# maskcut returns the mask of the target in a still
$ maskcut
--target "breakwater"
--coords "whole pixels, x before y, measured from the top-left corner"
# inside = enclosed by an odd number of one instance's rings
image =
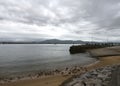
[[[85,45],[78,45],[74,46],[74,45],[70,47],[69,51],[70,51],[71,54],[81,53],[85,53],[87,51],[91,49],[103,48],[108,47],[116,46],[120,45],[120,44],[106,43],[102,43],[90,44],[86,43]]]

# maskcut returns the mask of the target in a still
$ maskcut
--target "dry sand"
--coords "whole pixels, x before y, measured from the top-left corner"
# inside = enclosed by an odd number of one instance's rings
[[[93,69],[106,66],[109,65],[120,64],[120,56],[106,56],[108,57],[103,57],[99,59],[100,60],[96,62],[87,66],[87,68],[90,69],[88,70]]]
[[[97,49],[89,50],[89,52],[91,55],[91,56],[95,57],[99,57],[112,56],[120,56],[120,46],[116,46],[118,47],[110,47]]]
[[[88,66],[90,69],[93,68],[91,69],[101,67],[108,65],[119,64],[120,64],[120,46],[115,46],[117,47],[112,47],[97,49],[91,50],[89,51],[92,56],[94,57],[98,57],[100,59],[98,61]]]

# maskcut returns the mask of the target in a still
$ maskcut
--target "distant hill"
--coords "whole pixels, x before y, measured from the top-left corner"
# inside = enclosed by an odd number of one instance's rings
[[[93,41],[93,42],[88,41],[74,40],[61,40],[55,39],[51,39],[47,40],[49,39],[45,40],[41,40],[37,39],[39,40],[31,40],[27,41],[29,40],[25,41],[17,41],[11,40],[7,41],[9,40],[4,41],[0,41],[0,44],[94,44],[103,43],[107,43],[105,42],[97,42]],[[115,44],[120,43],[120,42],[107,42],[110,43],[114,43]]]
[[[75,41],[71,40],[63,40],[53,39],[49,39],[51,40],[37,41],[39,40],[31,41],[6,41],[0,42],[0,44],[81,44],[86,43],[80,40]]]
[[[83,44],[84,42],[80,40],[75,41],[71,40],[60,40],[56,39],[52,39],[50,40],[46,40],[39,43],[44,44]]]

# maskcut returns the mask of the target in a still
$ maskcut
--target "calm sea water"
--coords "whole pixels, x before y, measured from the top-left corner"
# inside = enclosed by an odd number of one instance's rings
[[[35,71],[42,70],[46,70],[56,68],[60,68],[69,66],[73,65],[82,64],[80,65],[85,64],[94,60],[93,58],[89,58],[91,57],[87,54],[77,54],[71,55],[69,52],[69,47],[72,45],[66,44],[59,44],[55,45],[51,44],[14,44],[12,45],[0,45],[0,75],[9,74],[21,73]]]

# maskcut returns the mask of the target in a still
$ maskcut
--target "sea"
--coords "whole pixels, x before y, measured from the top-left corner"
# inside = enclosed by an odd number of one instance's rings
[[[68,67],[76,65],[84,65],[89,63],[95,61],[95,59],[90,57],[91,56],[87,53],[74,54],[70,54],[69,50],[70,46],[73,46],[70,44],[1,44],[0,47],[0,76],[6,76],[18,74],[22,73],[26,73],[39,71],[46,70],[58,69],[66,67]]]

